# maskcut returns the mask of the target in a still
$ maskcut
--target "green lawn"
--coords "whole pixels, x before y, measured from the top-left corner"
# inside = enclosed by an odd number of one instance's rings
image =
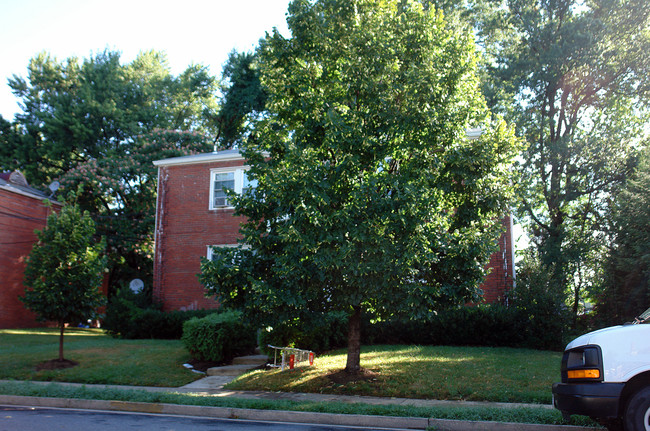
[[[369,346],[362,349],[362,367],[373,372],[374,380],[337,385],[327,376],[345,367],[346,351],[336,351],[317,357],[314,366],[287,371],[254,371],[239,378],[228,386],[233,389],[312,392],[419,398],[478,400],[533,403],[550,403],[550,385],[559,378],[560,353],[520,349],[472,347]],[[153,386],[181,386],[201,377],[181,366],[191,358],[178,340],[122,340],[112,338],[99,329],[75,329],[66,330],[65,357],[81,363],[74,368],[57,371],[35,371],[36,364],[56,357],[58,352],[58,332],[54,329],[0,330],[0,379],[54,381]],[[243,400],[227,397],[198,397],[193,394],[155,393],[144,391],[124,391],[92,387],[66,388],[0,381],[0,393],[20,395],[92,399],[101,399],[263,409],[271,409],[423,417],[469,420],[556,424],[566,423],[558,411],[544,408],[446,407],[383,406],[339,403],[309,403],[257,400]],[[594,426],[593,421],[583,417],[573,417],[571,424]]]
[[[44,361],[56,358],[58,354],[58,330],[47,328],[21,330],[13,329],[0,329],[0,379],[77,382],[81,383],[179,387],[197,379],[199,375],[184,368],[182,364],[191,359],[179,340],[124,340],[112,338],[101,330],[73,328],[66,329],[64,340],[64,358],[79,362],[78,366],[69,369],[36,371],[36,365]]]
[[[244,376],[229,385],[229,389],[311,392],[415,398],[535,403],[551,403],[551,384],[559,379],[561,353],[554,352],[507,348],[425,346],[372,346],[362,348],[361,366],[378,374],[374,380],[342,385],[334,383],[327,375],[345,367],[346,352],[342,350],[318,357],[312,367],[302,367],[289,371],[255,371]]]
[[[311,392],[416,398],[536,403],[551,403],[551,384],[559,379],[561,353],[555,352],[504,348],[425,346],[369,346],[362,349],[361,366],[375,373],[375,379],[354,383],[336,384],[327,375],[345,367],[346,353],[342,350],[318,356],[313,367],[301,367],[291,371],[259,370],[246,374],[229,385],[230,389]],[[179,387],[201,377],[181,366],[191,358],[179,340],[127,340],[115,339],[96,329],[73,329],[66,330],[64,349],[65,357],[81,364],[73,368],[53,371],[35,371],[36,364],[56,357],[58,352],[58,332],[54,329],[0,330],[0,379],[79,382],[86,383]]]

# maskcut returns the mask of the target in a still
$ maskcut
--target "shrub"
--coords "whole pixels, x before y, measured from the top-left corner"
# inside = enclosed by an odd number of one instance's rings
[[[182,342],[194,359],[224,363],[230,363],[235,356],[252,353],[256,344],[255,331],[253,327],[242,320],[242,314],[235,311],[225,311],[218,313],[214,313],[202,318],[192,318],[184,323],[183,328]]]
[[[373,323],[365,319],[362,331],[362,343],[367,344],[407,344],[430,345],[451,345],[521,347],[548,350],[561,350],[564,344],[563,335],[566,322],[558,317],[558,312],[547,303],[539,304],[524,303],[507,306],[500,304],[482,305],[471,307],[462,307],[442,311],[427,319],[406,321],[402,320],[392,320]]]
[[[154,302],[143,292],[135,293],[126,287],[118,290],[109,302],[103,324],[104,328],[113,336],[128,339],[180,339],[183,332],[183,322],[195,317],[203,317],[215,311],[213,310],[196,310],[163,312],[160,304]]]

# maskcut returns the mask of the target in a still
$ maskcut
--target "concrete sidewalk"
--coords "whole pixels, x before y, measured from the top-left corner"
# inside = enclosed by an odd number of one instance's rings
[[[478,421],[464,421],[429,418],[409,418],[282,411],[189,406],[149,403],[28,397],[0,395],[0,404],[122,411],[259,420],[286,422],[292,422],[401,429],[434,429],[444,431],[479,430],[484,431],[594,431],[594,428],[567,426],[543,425]],[[550,405],[428,400],[318,394],[227,390],[222,387],[234,378],[227,376],[209,376],[179,388],[169,388],[111,385],[94,385],[53,382],[29,382],[38,385],[55,385],[63,387],[80,387],[184,393],[245,399],[276,400],[288,400],[302,402],[328,402],[359,403],[375,405],[395,405],[425,407],[488,407],[507,408],[524,407],[553,409]]]

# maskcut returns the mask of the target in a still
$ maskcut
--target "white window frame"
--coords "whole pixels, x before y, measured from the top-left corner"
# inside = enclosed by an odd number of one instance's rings
[[[250,169],[247,167],[226,167],[224,168],[214,168],[210,170],[210,185],[209,208],[210,210],[234,208],[226,199],[226,205],[215,205],[214,199],[215,185],[215,178],[217,174],[232,173],[234,174],[234,192],[241,195],[244,184],[245,173]]]
[[[239,244],[220,244],[216,245],[207,245],[207,251],[206,256],[209,261],[213,261],[213,252],[214,252],[213,248],[234,248],[239,246]]]

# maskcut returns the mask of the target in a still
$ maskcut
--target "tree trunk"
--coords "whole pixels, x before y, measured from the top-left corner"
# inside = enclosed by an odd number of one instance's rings
[[[542,262],[547,269],[550,269],[550,278],[551,284],[559,298],[565,299],[568,282],[568,278],[567,274],[568,268],[568,259],[563,244],[566,235],[564,231],[563,218],[556,217],[551,223],[547,232],[547,236],[542,245]],[[560,210],[550,208],[551,212]]]
[[[64,360],[63,351],[64,331],[65,323],[60,323],[60,329],[59,348],[59,361],[63,361]]]
[[[347,362],[345,370],[348,374],[358,374],[360,371],[360,363],[361,331],[361,306],[353,306],[353,314],[349,317],[348,336],[348,347]]]

